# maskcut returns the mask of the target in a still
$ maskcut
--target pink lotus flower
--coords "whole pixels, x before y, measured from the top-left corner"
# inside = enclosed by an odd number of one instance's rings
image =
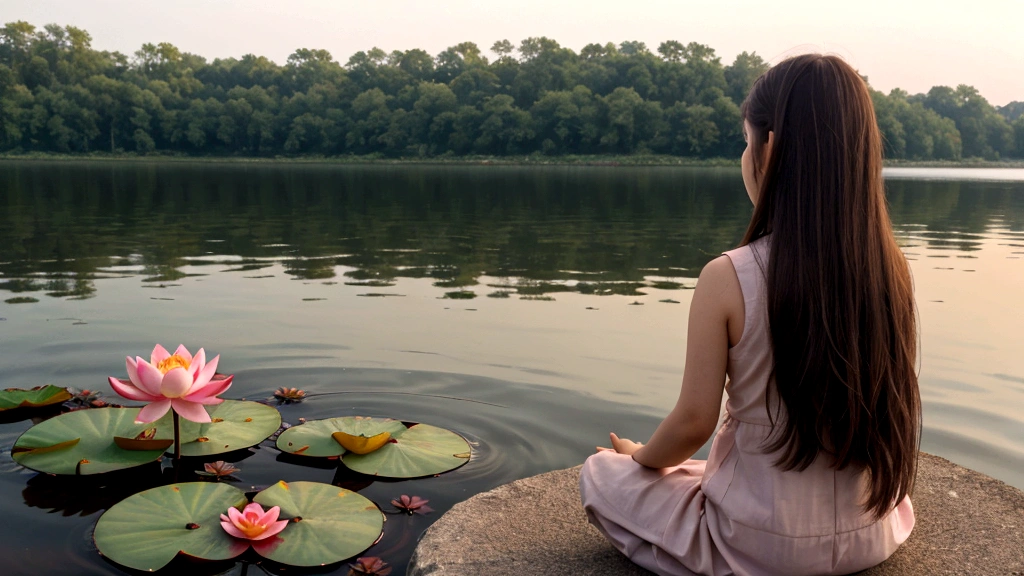
[[[249,503],[242,512],[233,507],[228,509],[228,515],[220,514],[221,524],[225,531],[237,538],[254,541],[267,539],[281,532],[288,524],[290,520],[277,520],[281,509],[276,505],[265,512],[259,503]]]
[[[150,402],[140,411],[135,423],[150,423],[159,419],[172,409],[183,418],[194,422],[209,423],[211,418],[203,406],[220,404],[224,400],[217,397],[230,387],[233,377],[215,378],[219,355],[207,363],[204,349],[200,349],[194,356],[181,344],[173,355],[157,343],[148,362],[140,357],[125,359],[129,380],[109,377],[110,386],[120,395],[131,400]]]

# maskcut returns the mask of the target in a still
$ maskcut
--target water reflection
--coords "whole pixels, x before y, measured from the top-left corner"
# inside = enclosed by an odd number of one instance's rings
[[[376,288],[392,287],[402,278],[429,278],[446,298],[538,296],[560,293],[641,295],[644,288],[685,289],[707,261],[742,237],[750,209],[734,170],[673,169],[261,166],[172,164],[8,163],[0,164],[0,199],[5,207],[0,222],[0,289],[25,302],[41,293],[50,297],[82,299],[96,295],[98,279],[137,276],[145,287],[165,288],[205,272],[183,272],[183,267],[210,267],[216,271],[243,273],[246,280],[270,277],[261,273],[277,262],[287,276],[306,281],[335,281]],[[895,224],[910,253],[917,246],[960,252],[977,251],[992,235],[1024,244],[1024,200],[1019,183],[892,179],[887,184]],[[480,286],[483,277],[492,278],[491,286]]]
[[[164,285],[187,278],[183,266],[220,265],[252,277],[275,261],[284,265],[284,273],[301,280],[333,280],[345,266],[343,281],[378,287],[394,284],[399,278],[426,278],[444,289],[475,287],[485,275],[503,280],[498,288],[529,296],[564,291],[600,294],[633,294],[652,277],[691,277],[715,252],[734,243],[742,233],[748,210],[746,199],[735,194],[736,174],[728,170],[685,173],[663,170],[647,171],[495,168],[255,167],[187,165],[26,164],[0,165],[0,189],[6,207],[0,225],[0,271],[7,280],[0,287],[12,292],[42,292],[58,297],[86,298],[95,294],[97,279],[125,275],[141,276],[143,282]]]

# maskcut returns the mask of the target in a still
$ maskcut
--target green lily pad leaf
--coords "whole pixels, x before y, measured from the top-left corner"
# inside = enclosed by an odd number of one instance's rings
[[[455,469],[468,462],[471,455],[471,448],[466,440],[454,432],[425,424],[412,424],[408,427],[399,421],[388,419],[346,417],[313,421],[290,428],[280,435],[276,446],[284,452],[315,457],[332,457],[343,456],[342,461],[348,468],[364,474],[395,478],[413,478],[438,474]],[[371,437],[384,432],[390,433],[391,439],[377,450],[363,455],[347,452],[331,436],[338,431],[355,436]]]
[[[280,518],[293,520],[282,532],[266,540],[253,542],[253,547],[261,556],[286,565],[306,567],[332,564],[355,556],[372,546],[382,534],[384,516],[374,503],[357,493],[331,485],[312,482],[280,482],[256,495],[253,501],[267,508],[278,505],[281,509]]]
[[[213,422],[201,424],[181,419],[181,455],[186,456],[208,456],[246,448],[258,444],[275,433],[281,425],[281,416],[277,409],[257,402],[232,400],[226,400],[219,405],[205,406]],[[170,413],[156,423],[159,431],[156,438],[167,438],[167,430],[173,435]]]
[[[100,408],[70,412],[42,422],[24,433],[15,445],[11,455],[23,466],[41,472],[55,474],[97,474],[136,466],[157,460],[168,450],[172,450],[173,424],[171,412],[154,423],[134,424],[140,408]],[[271,436],[280,427],[281,415],[275,408],[254,402],[227,400],[220,404],[206,407],[213,423],[201,424],[181,419],[182,456],[208,456],[250,447]],[[75,439],[81,439],[78,443],[65,449],[57,450],[53,448]],[[155,428],[155,433],[143,440],[137,440],[140,434]]]
[[[148,571],[158,570],[170,562],[180,553],[207,560],[225,560],[237,557],[248,548],[249,542],[234,538],[225,532],[220,523],[220,516],[231,507],[241,507],[248,503],[243,490],[222,483],[194,482],[158,487],[132,495],[109,509],[98,520],[94,534],[95,543],[101,554],[119,564],[132,569]]]
[[[70,412],[44,421],[34,426],[19,437],[12,451],[12,458],[25,467],[41,472],[53,474],[97,474],[141,465],[157,460],[163,456],[164,449],[137,451],[124,450],[115,444],[114,437],[134,438],[152,424],[135,424],[134,421],[139,412],[139,408],[112,408],[108,407]],[[62,449],[53,449],[60,445],[67,445]]]
[[[71,398],[71,394],[64,388],[51,385],[47,385],[30,389],[19,389],[13,388],[0,390],[0,411],[18,408],[46,406],[63,402]]]
[[[193,482],[169,485],[144,491],[129,497],[109,509],[97,522],[93,538],[100,553],[120,565],[137,570],[154,571],[166,566],[179,554],[207,560],[226,560],[240,556],[251,544],[261,556],[282,564],[309,567],[335,563],[355,556],[373,545],[382,533],[384,515],[371,501],[354,492],[331,485],[311,482],[278,483],[256,495],[254,501],[268,509],[274,506],[281,507],[280,519],[292,520],[282,532],[266,540],[252,541],[232,537],[221,526],[219,517],[232,507],[243,508],[248,502],[243,491],[224,483]]]
[[[458,468],[469,461],[471,454],[471,447],[465,439],[452,431],[424,424],[415,424],[403,431],[392,435],[392,441],[375,451],[364,455],[346,453],[341,460],[350,469],[363,474],[397,478],[413,478],[438,474]]]
[[[277,447],[284,452],[292,454],[315,457],[339,457],[347,451],[333,437],[334,432],[342,432],[353,436],[372,437],[385,432],[390,433],[392,437],[405,431],[405,427],[400,421],[389,419],[354,417],[341,417],[328,419],[311,421],[288,429],[278,437]]]

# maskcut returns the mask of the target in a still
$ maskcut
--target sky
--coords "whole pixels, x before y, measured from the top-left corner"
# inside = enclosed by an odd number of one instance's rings
[[[487,54],[495,40],[507,39],[516,44],[525,37],[546,36],[578,52],[585,44],[640,40],[654,51],[663,40],[694,41],[712,46],[726,65],[741,51],[755,51],[770,63],[800,52],[828,52],[842,55],[867,77],[874,88],[887,92],[898,86],[912,93],[925,92],[934,85],[973,84],[994,106],[1024,99],[1024,36],[1018,28],[1024,20],[1024,0],[698,0],[358,0],[0,0],[0,22],[25,20],[37,26],[52,23],[82,27],[92,35],[94,48],[131,54],[144,43],[170,42],[183,50],[211,59],[254,53],[282,63],[297,48],[324,48],[344,65],[351,54],[377,46],[387,51],[420,48],[434,54],[462,41],[475,41]]]

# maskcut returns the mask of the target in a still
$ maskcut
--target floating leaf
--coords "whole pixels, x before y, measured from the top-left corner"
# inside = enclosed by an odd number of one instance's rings
[[[275,408],[256,402],[232,400],[226,400],[221,404],[205,407],[213,422],[200,424],[181,419],[182,444],[180,453],[184,456],[209,456],[246,448],[258,444],[276,432],[281,424],[281,415]],[[157,422],[158,427],[171,420],[171,413]]]
[[[229,536],[220,525],[220,515],[229,508],[244,506],[247,502],[244,492],[227,484],[195,482],[158,487],[135,494],[116,504],[100,517],[94,533],[96,546],[102,554],[118,564],[138,570],[153,571],[161,568],[170,562],[180,553],[207,560],[225,560],[237,557],[248,548],[248,543]]]
[[[386,431],[369,437],[352,435],[341,431],[332,433],[333,439],[346,450],[355,454],[367,454],[376,450],[388,443],[391,438],[391,433]]]
[[[293,454],[318,457],[332,457],[343,456],[342,461],[350,469],[364,474],[396,478],[412,478],[439,474],[459,467],[467,462],[471,455],[471,448],[466,440],[454,432],[425,424],[412,424],[408,427],[400,422],[388,419],[346,417],[313,421],[289,428],[278,437],[277,446],[282,451]],[[341,432],[353,436],[371,437],[387,432],[392,436],[380,449],[364,455],[348,452],[333,439],[334,432]]]
[[[275,537],[252,544],[258,554],[273,561],[293,566],[318,566],[338,562],[355,556],[373,545],[381,535],[383,526],[383,515],[373,502],[354,492],[331,485],[311,482],[280,482],[256,495],[253,501],[267,507],[280,506],[280,518],[293,520],[289,526]]]
[[[50,385],[46,385],[29,389],[23,389],[11,388],[0,391],[0,411],[21,408],[41,407],[64,402],[72,397],[66,388]]]
[[[398,478],[410,478],[434,475],[458,468],[469,461],[471,449],[467,441],[456,433],[440,428],[424,424],[415,424],[398,434],[393,434],[393,440],[377,451],[364,455],[359,455],[350,453],[343,456],[343,462],[348,468],[364,474]]]
[[[284,452],[315,457],[339,457],[347,450],[332,437],[335,432],[344,432],[348,435],[370,437],[387,432],[392,436],[405,430],[405,426],[397,420],[354,417],[341,417],[329,419],[311,421],[300,425],[291,427],[280,435],[277,441],[277,447]]]
[[[30,469],[53,474],[95,474],[136,466],[159,459],[170,446],[173,435],[172,415],[168,414],[156,422],[149,424],[134,424],[139,408],[101,408],[73,411],[42,422],[24,433],[16,443],[13,455],[16,461]],[[181,420],[182,456],[207,456],[242,449],[259,443],[274,433],[280,425],[280,414],[272,407],[254,402],[227,400],[218,405],[207,407],[212,423],[201,424]],[[80,437],[80,442],[68,450],[43,452],[38,449],[67,442]],[[145,439],[139,439],[139,435],[155,427],[156,432]]]
[[[133,423],[140,409],[134,408],[97,408],[99,409],[73,411],[41,422],[24,433],[16,442],[11,456],[23,466],[41,472],[56,474],[97,474],[136,466],[157,460],[164,454],[163,448],[141,451],[125,450],[117,446],[113,437],[134,438],[148,426]],[[65,444],[74,439],[80,440],[64,450],[46,451],[39,449]]]
[[[382,533],[383,515],[371,501],[353,492],[332,485],[309,482],[279,483],[257,494],[253,501],[268,509],[279,505],[281,519],[290,521],[285,529],[276,535],[261,541],[242,540],[229,535],[221,525],[221,516],[230,508],[241,509],[249,503],[243,491],[226,484],[193,482],[159,487],[132,495],[109,509],[97,522],[94,537],[98,550],[114,562],[136,570],[155,571],[170,563],[179,553],[204,560],[225,560],[237,557],[251,545],[262,556],[279,563],[294,566],[317,566],[334,563],[355,556],[375,543]]]

